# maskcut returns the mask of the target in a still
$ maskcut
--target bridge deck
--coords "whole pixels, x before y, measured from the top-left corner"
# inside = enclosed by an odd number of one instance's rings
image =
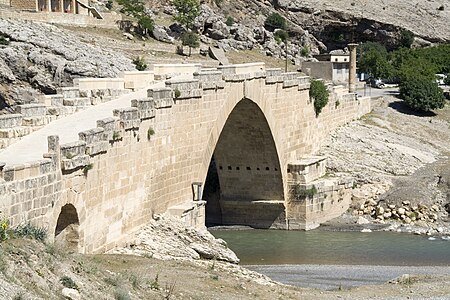
[[[5,162],[7,166],[27,163],[43,159],[42,155],[48,152],[47,137],[51,135],[58,135],[60,139],[61,144],[77,141],[79,132],[91,129],[97,127],[96,121],[105,118],[112,117],[113,109],[130,107],[132,99],[147,97],[147,88],[121,96],[114,100],[93,106],[69,116],[56,120],[42,128],[24,137],[20,140],[0,152],[0,162]],[[162,81],[149,86],[148,88],[157,87],[164,87],[164,82]]]

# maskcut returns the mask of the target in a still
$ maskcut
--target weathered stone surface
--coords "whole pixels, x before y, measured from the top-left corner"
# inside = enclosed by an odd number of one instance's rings
[[[81,300],[81,296],[79,292],[75,289],[67,288],[63,288],[62,292],[61,292],[63,297],[64,297],[71,300]]]
[[[170,36],[165,28],[161,26],[155,24],[152,33],[152,35],[156,40],[168,43],[172,43],[174,42],[174,38]]]

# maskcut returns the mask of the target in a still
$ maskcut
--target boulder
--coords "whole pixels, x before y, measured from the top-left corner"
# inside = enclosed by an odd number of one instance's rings
[[[62,293],[63,297],[67,298],[65,299],[76,300],[81,300],[81,296],[79,292],[75,289],[67,288],[63,288]]]
[[[406,209],[402,207],[401,207],[397,209],[397,213],[400,215],[404,215],[406,213]]]
[[[134,38],[134,36],[132,34],[125,32],[124,31],[123,36],[130,40],[133,40]]]
[[[208,246],[203,243],[204,244],[196,243],[192,243],[189,247],[196,251],[200,256],[201,258],[206,259],[213,259],[222,261],[226,261],[231,263],[238,264],[240,260],[239,259],[235,254],[235,253],[231,251],[227,248],[221,247],[223,248],[213,248]]]
[[[152,32],[152,36],[157,40],[163,42],[169,43],[173,43],[174,42],[174,38],[170,36],[164,27],[158,25],[154,25],[153,31]]]
[[[357,221],[357,224],[362,225],[368,224],[371,222],[365,218],[361,216],[360,216]]]

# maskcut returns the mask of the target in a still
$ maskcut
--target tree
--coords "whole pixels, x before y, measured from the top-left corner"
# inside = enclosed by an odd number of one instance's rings
[[[146,14],[145,9],[144,2],[141,0],[119,0],[117,1],[122,7],[121,12],[137,19],[139,25],[141,30],[142,34],[147,34],[153,31],[154,23],[152,18]]]
[[[394,70],[384,54],[376,50],[373,49],[369,51],[362,54],[359,61],[359,70],[368,74],[374,78],[384,78],[388,79],[394,77]]]
[[[324,107],[327,105],[329,97],[329,92],[323,81],[317,80],[311,80],[310,85],[309,95],[310,97],[314,102],[314,106],[316,114],[316,116],[318,116]]]
[[[407,30],[402,30],[400,34],[400,39],[399,44],[400,48],[410,48],[414,41],[414,35],[411,31]]]
[[[182,45],[184,46],[188,46],[189,48],[189,56],[191,56],[191,49],[199,47],[199,40],[198,35],[192,32],[185,32],[182,36]]]
[[[414,110],[419,111],[429,111],[434,109],[443,108],[445,104],[445,98],[442,90],[435,81],[419,75],[415,75],[417,76],[412,77],[407,80],[402,81],[399,86],[400,88],[400,96],[408,106]]]
[[[200,13],[200,4],[199,0],[174,0],[173,3],[177,11],[177,13],[174,19],[179,22],[183,25],[188,29],[191,29],[193,23],[195,19]]]
[[[265,21],[265,25],[268,29],[273,30],[277,29],[281,29],[285,30],[287,26],[286,23],[286,21],[284,17],[277,13],[273,13],[267,17]]]

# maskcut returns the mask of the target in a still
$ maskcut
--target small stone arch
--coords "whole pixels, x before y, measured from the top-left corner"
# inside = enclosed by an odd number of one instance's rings
[[[77,251],[80,237],[79,230],[79,220],[77,211],[75,207],[71,204],[65,204],[61,209],[57,222],[55,230],[55,242],[61,244],[65,246],[71,250]]]

